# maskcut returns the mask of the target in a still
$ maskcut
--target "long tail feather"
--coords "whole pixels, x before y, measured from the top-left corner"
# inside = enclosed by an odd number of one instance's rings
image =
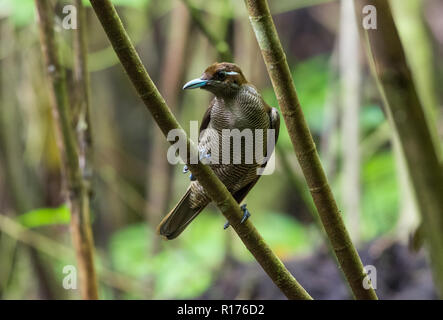
[[[190,193],[190,187],[178,203],[174,209],[166,216],[163,219],[160,223],[157,228],[157,233],[169,240],[176,238],[188,225],[204,208],[204,206],[196,209],[191,208],[189,201]]]

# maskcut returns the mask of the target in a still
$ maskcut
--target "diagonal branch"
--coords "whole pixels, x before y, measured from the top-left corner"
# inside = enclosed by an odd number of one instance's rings
[[[245,245],[279,289],[290,299],[311,299],[310,295],[305,291],[285,267],[279,258],[275,255],[249,220],[240,225],[242,214],[237,203],[224,185],[208,166],[199,163],[187,165],[191,171],[205,189],[237,233]],[[129,38],[115,9],[109,0],[89,0],[126,72],[133,84],[137,92],[166,137],[172,129],[180,130],[180,139],[185,139],[190,154],[197,155],[198,151],[195,145],[187,136],[166,104],[163,98],[150,78]]]
[[[193,21],[200,30],[205,36],[211,44],[215,48],[220,59],[227,62],[233,61],[232,53],[231,52],[229,46],[226,41],[222,39],[214,32],[210,29],[204,21],[202,16],[197,8],[193,6],[189,0],[181,0],[186,6],[189,11]]]
[[[277,99],[299,162],[309,187],[312,196],[322,222],[341,267],[354,295],[358,299],[378,299],[372,287],[368,290],[363,287],[363,281],[366,275],[362,263],[346,229],[319,158],[314,141],[304,117],[292,79],[288,64],[272,19],[268,5],[266,0],[245,0],[245,4],[248,10],[251,24],[262,52],[263,57],[267,67]]]

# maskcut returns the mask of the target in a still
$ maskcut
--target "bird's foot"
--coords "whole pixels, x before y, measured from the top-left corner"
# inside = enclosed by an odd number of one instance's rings
[[[240,207],[243,213],[243,217],[242,218],[241,223],[244,223],[251,215],[248,209],[247,208],[247,204],[244,204]]]
[[[204,164],[208,164],[211,157],[210,151],[208,152],[204,149],[199,149],[199,160]]]
[[[199,149],[199,159],[202,163],[207,164],[209,159],[211,158],[211,156],[210,152],[207,152],[203,149]],[[187,165],[186,164],[183,168],[182,173],[188,173],[189,171],[189,169]],[[196,180],[195,176],[191,173],[189,177],[191,181],[195,181]]]
[[[243,216],[240,223],[244,223],[251,215],[248,209],[247,208],[247,204],[244,204],[240,206],[240,208],[242,211],[243,212]],[[227,221],[224,226],[224,229],[226,229],[230,226],[229,221]]]

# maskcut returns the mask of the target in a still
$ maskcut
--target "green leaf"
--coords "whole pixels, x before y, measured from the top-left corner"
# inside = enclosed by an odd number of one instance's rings
[[[57,208],[43,208],[35,209],[23,214],[18,217],[18,221],[24,226],[30,228],[40,227],[42,226],[58,224],[69,224],[70,218],[70,212],[68,206],[64,204]]]

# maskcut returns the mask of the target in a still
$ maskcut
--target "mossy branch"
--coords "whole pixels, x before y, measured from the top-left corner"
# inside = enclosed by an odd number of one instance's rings
[[[275,255],[249,220],[241,224],[242,213],[237,203],[224,185],[207,165],[199,164],[189,164],[188,167],[201,184],[224,215],[245,245],[279,289],[290,299],[311,299],[310,295],[305,291],[285,267],[279,258]],[[149,76],[127,34],[115,9],[109,0],[89,0],[126,72],[133,84],[137,92],[161,129],[165,136],[173,129],[181,129],[181,138],[186,139],[189,153],[197,156],[198,152],[194,143],[190,141],[172,113]]]
[[[356,7],[357,20],[362,21],[362,11],[364,6],[369,4],[374,5],[377,11],[377,29],[361,30],[367,49],[369,61],[388,115],[388,119],[398,136],[404,155],[423,222],[424,233],[429,246],[436,286],[443,296],[443,171],[439,162],[439,146],[433,143],[432,132],[427,122],[423,106],[418,96],[393,17],[389,3],[385,0],[365,1],[359,0]]]
[[[342,269],[354,295],[358,299],[378,299],[372,287],[368,290],[363,287],[363,281],[366,275],[362,263],[346,229],[319,158],[313,139],[304,117],[292,79],[288,64],[272,19],[268,5],[266,0],[245,0],[251,24],[254,31],[264,59],[283,116],[295,151],[323,225]]]
[[[46,64],[46,69],[48,76],[50,87],[50,93],[52,97],[52,103],[53,113],[59,129],[59,145],[64,163],[64,173],[69,191],[69,202],[71,214],[71,220],[70,224],[73,243],[76,251],[79,273],[81,294],[84,299],[98,299],[97,284],[93,256],[94,249],[92,237],[92,232],[89,219],[89,196],[84,184],[81,171],[79,164],[79,154],[74,132],[71,123],[71,114],[67,94],[65,73],[63,67],[61,66],[55,36],[53,23],[54,19],[53,14],[53,10],[48,0],[35,0],[40,30],[41,45]]]

